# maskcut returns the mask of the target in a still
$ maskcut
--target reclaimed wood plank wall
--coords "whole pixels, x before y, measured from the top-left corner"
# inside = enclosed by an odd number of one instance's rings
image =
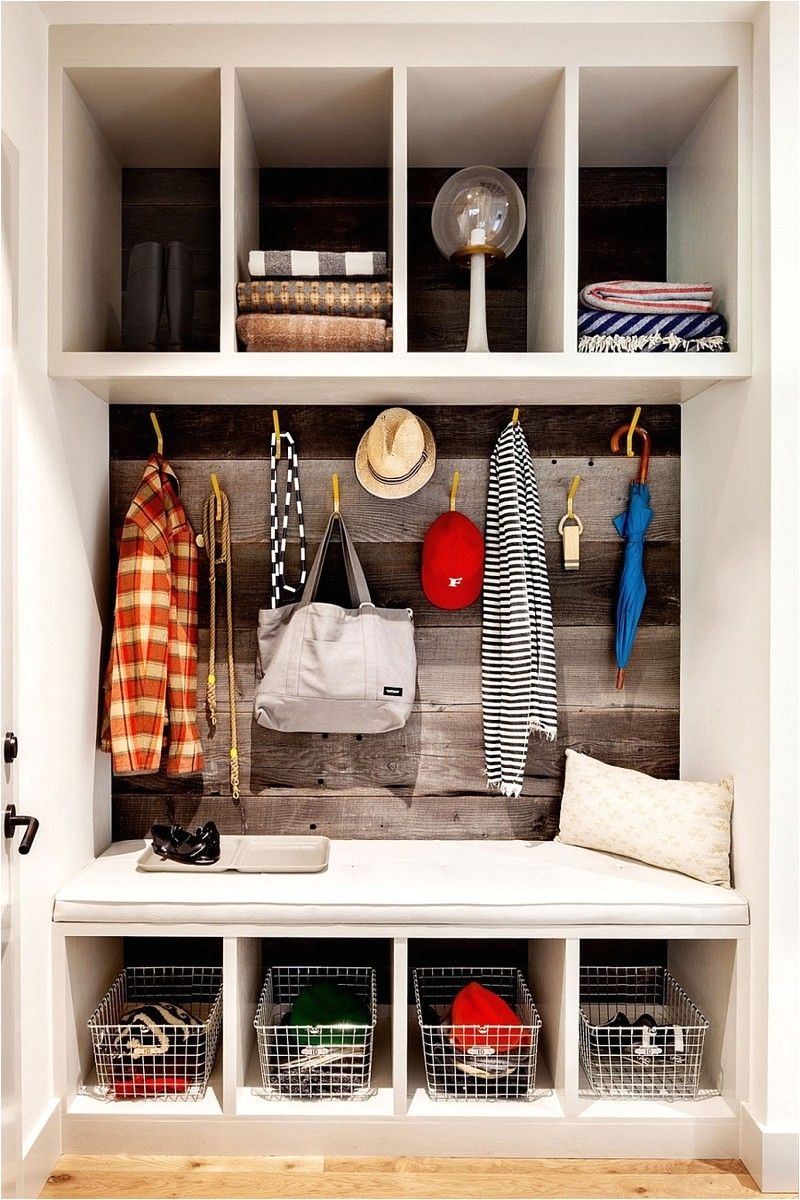
[[[557,643],[560,732],[556,744],[531,741],[522,796],[513,801],[485,791],[480,704],[480,602],[458,613],[435,609],[424,599],[419,580],[420,545],[428,525],[446,508],[453,470],[461,471],[459,508],[483,527],[489,452],[509,414],[497,408],[429,407],[421,413],[434,430],[438,457],[434,477],[418,494],[404,501],[382,501],[368,495],[356,481],[352,462],[356,444],[379,410],[353,407],[287,407],[280,416],[298,444],[309,551],[312,557],[330,511],[330,474],[341,475],[342,507],[377,603],[414,608],[419,666],[416,709],[403,731],[377,736],[276,734],[252,722],[256,616],[269,594],[268,502],[271,413],[267,407],[171,407],[159,412],[167,454],[181,481],[184,504],[197,532],[213,469],[230,498],[233,533],[236,682],[242,798],[234,805],[228,786],[228,696],[222,630],[219,635],[218,666],[219,723],[213,733],[201,708],[199,721],[208,760],[204,775],[178,780],[159,775],[115,779],[113,789],[114,839],[143,836],[157,819],[191,826],[213,817],[224,832],[301,833],[311,830],[339,837],[416,838],[550,838],[556,833],[566,745],[662,777],[677,777],[679,742],[679,406],[645,408],[643,419],[654,441],[650,475],[655,513],[645,552],[649,590],[625,691],[614,691],[613,628],[615,592],[623,551],[610,519],[624,508],[635,464],[609,452],[609,435],[631,412],[619,407],[536,407],[520,411],[535,462],[545,524]],[[153,443],[147,407],[111,406],[111,525],[117,534]],[[564,573],[557,530],[570,480],[577,473],[583,478],[575,504],[585,526],[578,573]],[[200,680],[205,681],[208,659],[208,578],[200,586]],[[343,598],[339,565],[333,561],[326,599]]]
[[[192,341],[189,350],[214,351],[219,349],[220,303],[220,173],[218,168],[123,168],[122,173],[122,302],[123,328],[126,322],[128,265],[132,246],[144,241],[155,241],[165,246],[172,240],[183,242],[191,251],[194,281],[194,312]],[[159,341],[166,348],[167,338],[166,312],[162,311]]]

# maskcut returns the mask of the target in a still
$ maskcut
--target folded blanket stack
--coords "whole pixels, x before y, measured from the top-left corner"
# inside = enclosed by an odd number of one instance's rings
[[[392,347],[392,329],[382,319],[286,314],[253,313],[239,316],[236,321],[237,335],[249,352],[297,352],[375,352],[390,351]]]
[[[689,285],[640,281],[617,280],[590,285],[580,292],[578,310],[578,351],[616,353],[645,352],[723,352],[728,350],[726,319],[712,309],[713,288],[707,284]]]
[[[392,350],[392,284],[387,279],[386,252],[350,252],[259,250],[249,253],[250,281],[237,284],[237,335],[248,351],[377,352]]]
[[[368,317],[387,320],[391,317],[392,295],[392,283],[387,281],[376,282],[336,280],[273,279],[237,284],[237,301],[239,314],[262,313],[304,314],[322,316]]]

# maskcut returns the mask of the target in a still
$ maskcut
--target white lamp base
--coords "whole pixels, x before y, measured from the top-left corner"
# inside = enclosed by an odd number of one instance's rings
[[[486,261],[484,253],[472,253],[470,257],[470,302],[468,334],[466,352],[489,352],[486,319],[485,275]]]

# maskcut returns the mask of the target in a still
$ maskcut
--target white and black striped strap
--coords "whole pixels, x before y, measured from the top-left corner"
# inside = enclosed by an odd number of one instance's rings
[[[286,447],[287,476],[282,516],[278,515],[278,466],[276,433],[271,434],[270,477],[270,541],[271,583],[270,608],[276,608],[282,599],[296,596],[304,586],[307,577],[306,544],[304,521],[299,476],[298,456],[294,440],[290,433],[282,431],[280,436]],[[296,585],[287,584],[285,576],[285,563],[289,521],[293,495],[297,514],[298,535],[300,547],[300,577]]]

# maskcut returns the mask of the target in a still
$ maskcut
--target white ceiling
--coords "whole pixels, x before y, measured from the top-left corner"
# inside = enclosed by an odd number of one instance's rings
[[[666,167],[732,72],[729,67],[649,67],[583,68],[580,73],[580,165],[586,167]]]
[[[552,68],[504,68],[502,72],[492,68],[475,67],[467,71],[461,68],[410,69],[408,75],[408,160],[411,167],[466,166],[475,163],[501,167],[527,167],[542,123],[552,101],[561,72]]]
[[[387,166],[391,159],[392,100],[392,71],[354,68],[286,68],[272,67],[267,70],[256,68],[239,68],[238,79],[259,163],[264,167],[336,167],[340,166],[361,167]]]
[[[219,165],[220,126],[219,75],[216,70],[187,68],[70,68],[67,73],[122,167],[210,167]]]
[[[37,4],[49,24],[290,24],[334,22],[341,23],[512,23],[528,21],[538,23],[584,22],[752,21],[761,4],[729,0],[624,0],[461,0],[273,0],[115,0],[51,0]]]

